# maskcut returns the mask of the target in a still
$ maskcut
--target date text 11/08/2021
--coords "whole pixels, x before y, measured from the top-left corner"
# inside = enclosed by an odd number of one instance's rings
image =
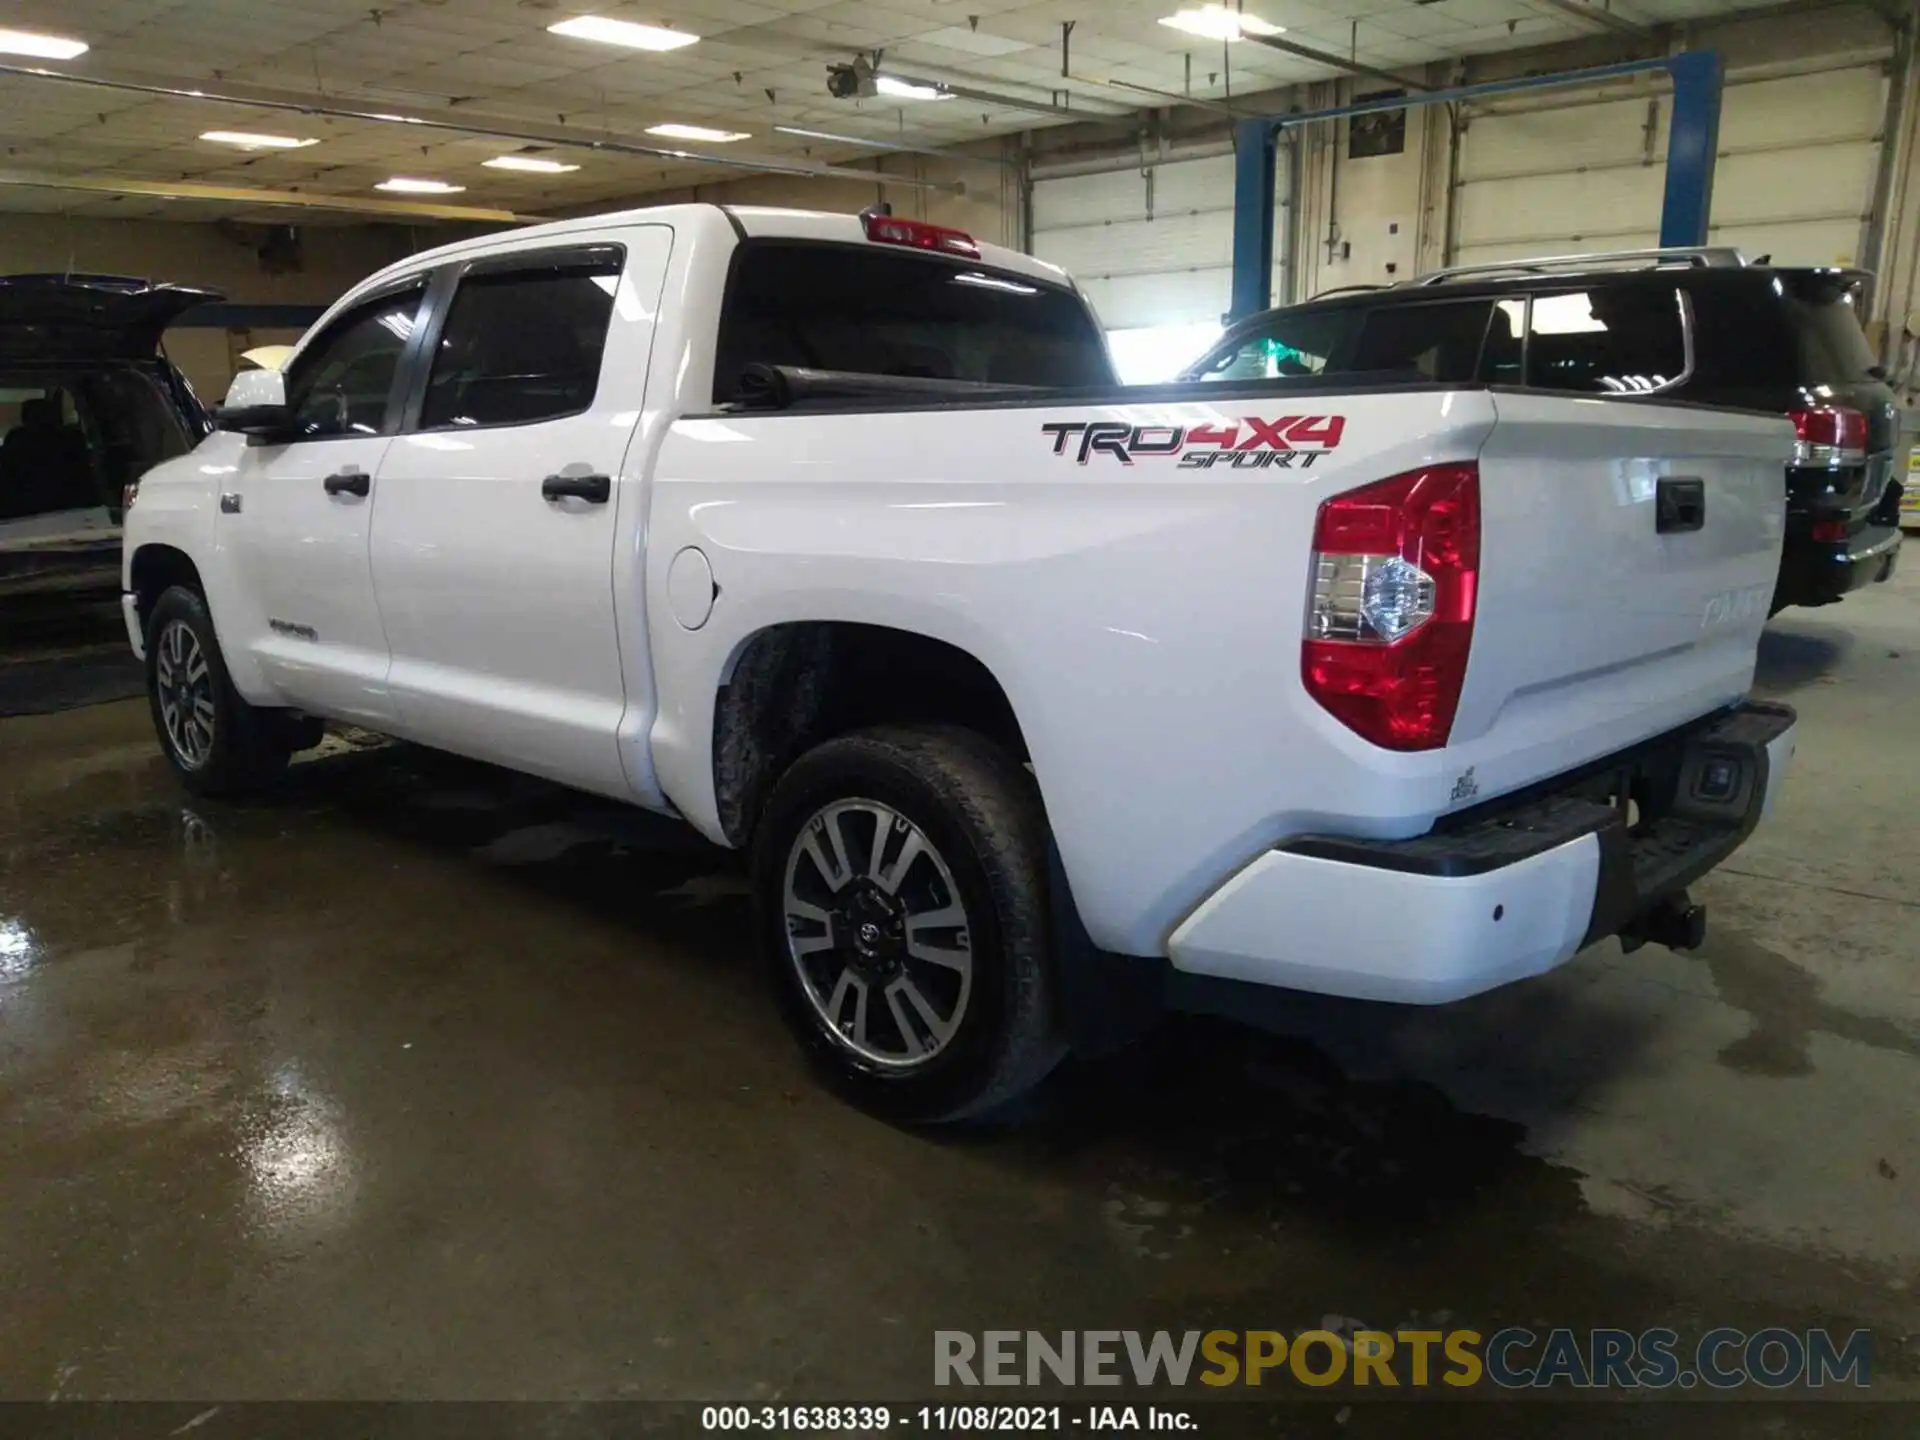
[[[721,1405],[702,1407],[702,1430],[780,1433],[806,1431],[869,1433],[894,1430],[932,1434],[1037,1431],[1151,1431],[1167,1433],[1196,1433],[1200,1427],[1193,1411],[1157,1405],[951,1405],[904,1407],[880,1405],[785,1405],[773,1406]]]

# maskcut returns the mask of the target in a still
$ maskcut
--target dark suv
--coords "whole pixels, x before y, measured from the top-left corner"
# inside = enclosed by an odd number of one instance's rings
[[[1183,378],[1204,380],[1348,373],[1616,396],[1639,396],[1774,411],[1790,416],[1799,434],[1794,461],[1785,471],[1786,541],[1773,607],[1824,604],[1892,574],[1898,555],[1900,410],[1856,318],[1856,300],[1871,275],[1857,270],[1774,267],[1723,249],[1630,252],[1457,268],[1393,286],[1355,288],[1261,314],[1234,326]]]
[[[186,380],[161,349],[162,332],[186,311],[223,298],[216,293],[119,277],[47,274],[0,276],[0,597],[79,590],[118,593],[122,492],[152,465],[185,452],[211,431],[210,418]]]

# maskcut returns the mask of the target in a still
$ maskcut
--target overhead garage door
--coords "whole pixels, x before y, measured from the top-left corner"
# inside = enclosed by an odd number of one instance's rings
[[[1472,117],[1462,138],[1454,263],[1463,264],[1540,254],[1636,248],[1657,244],[1671,99],[1666,96]],[[1788,77],[1752,80],[1731,76],[1724,92],[1709,240],[1784,263],[1832,265],[1856,264],[1871,207],[1888,83],[1883,66],[1871,64]]]
[[[1033,254],[1067,269],[1080,282],[1109,332],[1125,379],[1151,380],[1200,354],[1218,334],[1230,303],[1235,159],[1225,155],[1106,173],[1036,180],[1033,189]],[[1283,211],[1275,222],[1276,277],[1288,229]]]

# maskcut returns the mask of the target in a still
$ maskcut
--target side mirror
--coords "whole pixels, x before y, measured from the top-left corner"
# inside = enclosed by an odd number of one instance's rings
[[[243,372],[235,376],[223,404],[214,416],[218,429],[266,439],[283,438],[291,432],[293,418],[286,399],[285,376],[278,370],[256,370]]]

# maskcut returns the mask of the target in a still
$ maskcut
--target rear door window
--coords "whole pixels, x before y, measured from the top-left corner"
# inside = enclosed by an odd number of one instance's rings
[[[1379,307],[1367,315],[1346,368],[1358,372],[1383,372],[1444,383],[1467,383],[1474,379],[1492,305],[1487,299]]]
[[[1680,381],[1687,371],[1687,350],[1680,296],[1672,285],[1651,284],[1538,294],[1532,297],[1526,352],[1526,383],[1534,388],[1595,394],[1625,395],[1654,392]]]
[[[879,246],[751,240],[738,249],[723,308],[716,361],[715,399],[723,403],[736,398],[741,372],[757,363],[880,375],[1047,387],[1091,387],[1115,383],[1106,344],[1083,301],[1069,290],[1020,275]]]
[[[1523,384],[1527,302],[1524,298],[1499,300],[1494,306],[1480,359],[1479,376],[1486,384],[1517,386]]]
[[[535,255],[497,273],[470,274],[461,280],[437,346],[420,420],[421,429],[529,424],[582,413],[593,404],[623,259],[615,247],[601,247],[590,253],[543,258]]]

